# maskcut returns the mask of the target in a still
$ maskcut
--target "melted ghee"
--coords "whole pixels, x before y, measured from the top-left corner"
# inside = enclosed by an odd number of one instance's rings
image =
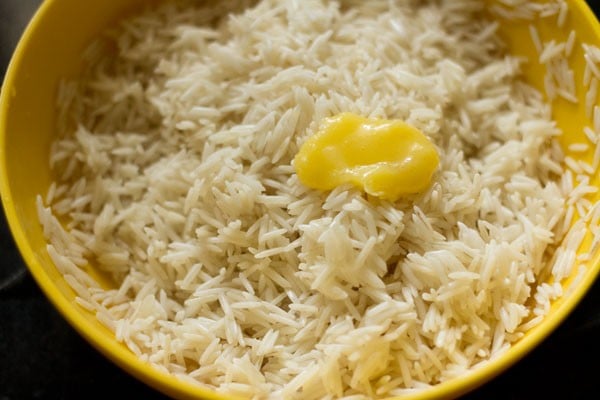
[[[370,119],[350,113],[343,113],[333,117],[325,119],[316,133],[307,139],[301,147],[294,160],[294,166],[301,182],[308,187],[321,190],[329,190],[346,183],[350,183],[360,188],[369,194],[385,200],[395,201],[403,195],[417,193],[427,188],[439,163],[439,157],[434,146],[422,132],[400,120]]]

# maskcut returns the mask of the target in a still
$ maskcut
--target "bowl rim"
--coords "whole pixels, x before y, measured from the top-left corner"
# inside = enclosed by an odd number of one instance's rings
[[[22,225],[15,207],[15,200],[9,183],[6,153],[6,128],[12,87],[17,71],[28,48],[29,43],[36,34],[37,28],[44,23],[49,11],[59,1],[55,0],[44,0],[33,15],[22,34],[8,64],[0,92],[0,196],[9,229],[26,267],[46,297],[66,320],[88,343],[120,368],[151,387],[165,394],[179,398],[193,399],[202,398],[218,400],[232,397],[182,380],[173,375],[160,371],[140,359],[133,353],[104,332],[99,331],[82,314],[63,294],[55,285],[38,260]],[[589,265],[583,278],[577,285],[577,290],[561,300],[556,309],[544,318],[542,322],[528,331],[527,335],[515,343],[504,353],[471,371],[428,388],[397,397],[406,400],[416,400],[453,398],[473,391],[501,374],[536,348],[566,319],[589,291],[600,272],[600,261]],[[600,25],[597,18],[585,0],[569,0],[570,5],[579,8],[584,18],[590,25],[600,39]]]

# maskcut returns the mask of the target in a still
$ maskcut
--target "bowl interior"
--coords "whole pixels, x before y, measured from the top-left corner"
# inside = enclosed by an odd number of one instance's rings
[[[113,21],[148,2],[144,0],[88,0],[46,0],[30,24],[15,53],[4,82],[0,104],[0,185],[5,212],[18,246],[36,281],[61,313],[89,342],[120,366],[147,383],[173,397],[182,398],[200,397],[218,399],[217,395],[159,372],[139,360],[123,345],[90,313],[75,303],[75,294],[52,263],[45,249],[46,242],[39,224],[35,204],[36,195],[46,193],[51,179],[48,164],[49,145],[54,135],[56,90],[60,79],[76,76],[81,66],[81,53],[92,38]],[[564,133],[560,143],[571,157],[592,163],[594,149],[581,153],[568,153],[569,144],[585,141],[584,127],[593,125],[585,111],[585,88],[582,84],[585,66],[582,43],[600,45],[600,26],[584,1],[569,1],[570,10],[563,29],[556,29],[556,17],[533,21],[544,42],[554,39],[558,42],[565,41],[573,28],[577,34],[570,65],[575,75],[578,105],[557,97],[553,104],[554,118]],[[426,391],[415,394],[414,398],[453,397],[472,389],[500,372],[522,357],[553,330],[577,304],[594,281],[600,267],[600,254],[597,250],[589,260],[581,263],[585,269],[572,289],[567,288],[577,275],[579,268],[575,267],[571,276],[564,284],[567,294],[555,303],[545,321],[530,331],[504,355],[466,376],[451,380]],[[529,32],[530,21],[522,22],[507,21],[500,18],[500,32],[513,53],[530,58],[523,71],[527,81],[543,92],[545,67],[536,62],[537,54]],[[112,282],[91,267],[88,272],[107,288]],[[600,186],[597,174],[590,181],[595,186]],[[583,249],[590,245],[591,235],[584,240]],[[600,198],[597,194],[589,199],[595,203]]]

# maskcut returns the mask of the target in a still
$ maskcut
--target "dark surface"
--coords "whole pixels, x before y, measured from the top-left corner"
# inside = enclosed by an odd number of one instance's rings
[[[128,375],[106,359],[79,336],[54,309],[28,273],[13,242],[3,214],[0,214],[0,400],[35,399],[89,399],[126,398],[156,400],[164,397]],[[535,399],[545,397],[552,399],[588,399],[600,397],[600,376],[596,363],[600,358],[600,280],[578,306],[573,314],[545,341],[525,358],[497,378],[462,399],[467,400],[500,399]],[[0,77],[2,76],[18,38],[40,0],[0,0]],[[591,1],[596,10],[600,10],[599,2]]]

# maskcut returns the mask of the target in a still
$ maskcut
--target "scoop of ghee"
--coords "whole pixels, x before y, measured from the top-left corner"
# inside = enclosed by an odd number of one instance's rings
[[[417,193],[428,187],[439,162],[439,157],[434,146],[422,132],[400,120],[371,119],[350,113],[341,113],[323,121],[317,132],[302,145],[294,160],[294,167],[301,183],[310,188],[322,190],[329,190],[346,183],[350,183],[360,188],[369,194],[385,200],[395,201],[403,195]]]

